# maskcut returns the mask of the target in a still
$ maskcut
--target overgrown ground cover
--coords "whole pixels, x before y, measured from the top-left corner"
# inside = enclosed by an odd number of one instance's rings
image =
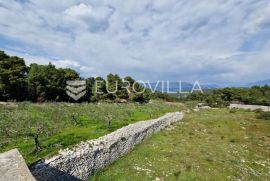
[[[230,111],[227,109],[214,109],[210,110],[203,110],[187,114],[183,121],[175,124],[171,128],[161,131],[145,141],[128,154],[104,169],[96,173],[90,180],[94,180],[105,181],[109,180],[124,181],[128,180],[131,181],[139,181],[184,180],[270,180],[270,121],[257,119],[254,113],[240,110],[236,111]]]
[[[41,158],[51,156],[59,150],[73,145],[85,140],[97,138],[136,121],[144,120],[158,117],[168,112],[174,112],[183,109],[183,106],[179,105],[172,105],[159,101],[155,101],[150,104],[139,104],[135,103],[119,104],[110,104],[106,103],[92,104],[79,104],[57,103],[34,104],[30,103],[20,103],[13,105],[0,105],[0,153],[17,147],[29,164]],[[39,140],[42,150],[39,152],[35,152],[34,135],[39,134]]]

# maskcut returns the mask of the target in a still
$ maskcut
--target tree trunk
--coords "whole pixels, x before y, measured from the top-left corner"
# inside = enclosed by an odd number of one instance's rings
[[[42,148],[41,147],[39,143],[38,136],[38,134],[36,134],[34,135],[35,147],[35,152],[37,152],[41,151]]]

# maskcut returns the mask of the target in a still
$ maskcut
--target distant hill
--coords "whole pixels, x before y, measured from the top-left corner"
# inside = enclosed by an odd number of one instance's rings
[[[147,82],[146,85],[147,88],[152,88],[152,90],[154,90],[156,86],[156,91],[162,92],[162,87],[163,87],[163,93],[164,92],[168,92],[169,89],[169,92],[178,92],[180,89],[182,92],[187,91],[191,91],[193,87],[194,83],[184,82],[181,83],[181,85],[179,85],[179,82],[169,82],[169,84],[168,86],[166,81],[164,81],[163,86],[161,82],[160,81],[157,85],[157,82],[150,83],[150,86]],[[200,84],[201,88],[204,90],[215,89],[229,87],[237,87],[248,88],[254,86],[260,86],[269,85],[270,87],[270,79],[265,80],[250,83],[234,84]],[[196,88],[198,88],[197,86]]]
[[[261,86],[268,85],[270,86],[270,79],[266,79],[268,80],[259,81],[251,83],[249,83],[248,82],[247,87],[257,86]]]
[[[187,91],[191,91],[193,87],[195,82],[194,83],[182,82],[181,84],[178,82],[169,82],[169,84],[168,86],[166,81],[165,83],[164,81],[163,86],[161,82],[158,83],[156,82],[154,83],[146,84],[147,89],[148,88],[152,88],[152,90],[156,90],[157,91],[162,92],[163,89],[163,92],[177,92],[181,90],[182,92]],[[222,87],[214,84],[200,84],[201,88],[204,90],[219,88],[221,88]],[[198,89],[198,86],[195,86],[195,89]]]

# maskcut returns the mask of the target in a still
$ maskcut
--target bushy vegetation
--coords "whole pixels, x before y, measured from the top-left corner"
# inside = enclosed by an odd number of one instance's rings
[[[133,84],[135,80],[129,76],[125,77],[124,81],[116,74],[109,74],[106,79],[106,80],[101,77],[95,77],[83,78],[74,70],[67,68],[57,68],[50,63],[46,65],[31,64],[28,68],[23,59],[15,56],[7,56],[4,51],[0,51],[0,101],[22,101],[45,102],[51,101],[64,102],[72,102],[73,100],[66,95],[66,82],[72,80],[86,80],[87,94],[79,101],[84,102],[96,102],[102,100],[109,100],[107,101],[119,102],[122,98],[128,101],[145,102],[149,100],[150,91],[142,92],[143,88],[140,84],[136,83],[133,90]],[[125,87],[128,82],[131,87],[128,91]],[[99,87],[94,83],[99,82]],[[115,89],[119,90],[115,93],[113,93]],[[101,93],[98,94],[96,90]]]
[[[187,101],[195,101],[204,102],[213,107],[225,107],[229,105],[231,103],[239,103],[255,105],[261,105],[270,106],[270,88],[268,85],[262,86],[264,87],[255,86],[251,88],[230,88],[218,89],[210,91],[207,92],[203,94],[201,93],[194,93],[189,95],[183,100]]]
[[[18,57],[10,57],[4,53],[5,52],[0,51],[0,100],[12,98],[18,100],[22,100],[24,97],[27,91],[26,89],[27,87],[26,75],[28,71],[28,69],[26,65],[25,64],[24,60]]]
[[[260,111],[261,112],[257,112],[256,118],[260,119],[269,120],[270,120],[270,112],[266,112]]]
[[[149,94],[151,99],[160,99],[170,102],[179,102],[181,101],[176,95],[172,94],[165,93],[159,92],[158,91],[150,94]]]
[[[22,103],[5,105],[0,105],[0,152],[6,151],[17,147],[29,164],[43,157],[53,155],[60,149],[65,148],[85,140],[97,138],[136,121],[145,120],[158,117],[168,112],[180,111],[184,107],[180,105],[172,105],[154,101],[153,103],[149,104],[128,103],[126,104],[113,104],[105,103],[91,104],[83,103],[79,104],[69,103],[53,103],[35,104],[26,102]],[[41,149],[36,149],[35,138],[37,137]]]
[[[211,109],[209,110],[203,110],[186,114],[184,120],[178,123],[169,129],[163,130],[137,146],[129,153],[104,169],[96,173],[90,180],[97,180],[101,181],[112,180],[127,180],[131,181],[144,180],[144,181],[163,180],[173,181],[180,180],[269,180],[269,171],[270,161],[269,157],[270,151],[269,147],[270,141],[269,128],[270,130],[270,121],[260,120],[255,118],[256,113],[239,110],[233,114],[230,114],[228,109]]]

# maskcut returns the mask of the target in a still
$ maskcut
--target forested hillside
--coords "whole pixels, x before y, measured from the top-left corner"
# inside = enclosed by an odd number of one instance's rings
[[[203,94],[199,93],[196,93],[188,95],[185,99],[186,100],[198,101],[207,103],[209,105],[214,107],[227,106],[231,103],[238,103],[256,105],[262,105],[269,106],[270,104],[270,88],[268,85],[262,86],[264,87],[255,86],[251,88],[230,88],[218,89],[210,91],[207,92]]]

